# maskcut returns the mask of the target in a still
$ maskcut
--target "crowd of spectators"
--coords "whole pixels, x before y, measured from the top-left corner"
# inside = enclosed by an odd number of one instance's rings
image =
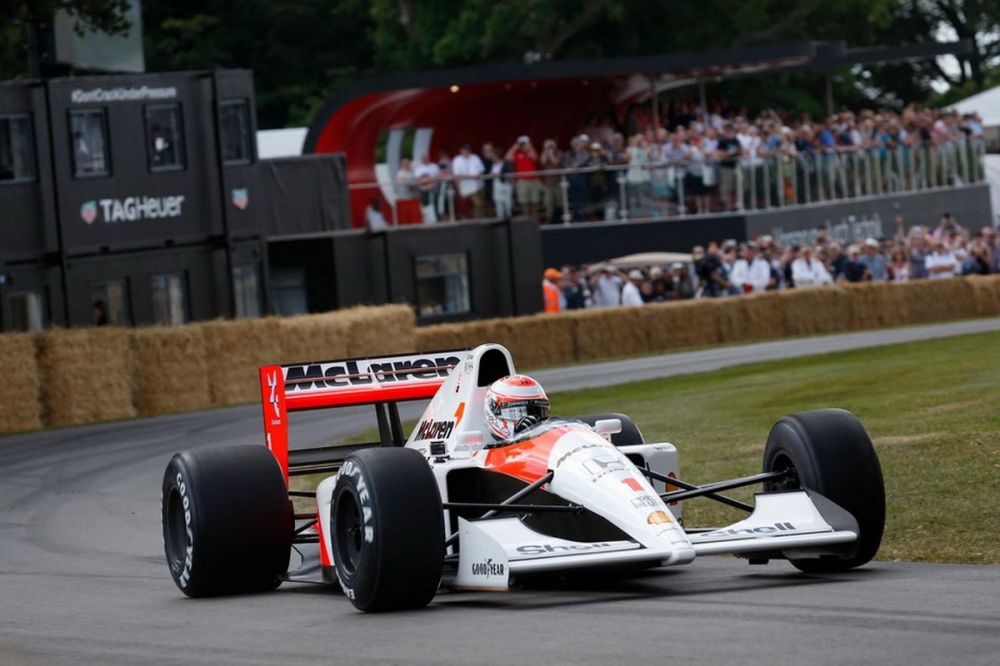
[[[425,153],[416,166],[404,158],[395,177],[399,199],[419,199],[424,223],[454,218],[510,217],[515,213],[547,223],[611,219],[668,215],[682,206],[690,213],[705,214],[738,208],[737,196],[764,197],[762,176],[755,192],[738,191],[736,169],[759,168],[774,157],[829,156],[866,150],[882,153],[898,148],[955,146],[982,137],[982,123],[978,115],[924,108],[913,103],[901,111],[864,109],[857,113],[846,111],[817,120],[806,114],[769,109],[752,118],[745,109],[726,110],[721,102],[712,102],[708,114],[686,99],[661,104],[655,120],[650,104],[634,107],[620,126],[609,116],[594,118],[563,147],[552,139],[542,140],[540,148],[525,134],[505,148],[486,142],[478,153],[467,143],[455,157],[442,148],[435,162]],[[791,174],[784,172],[771,180],[774,195],[790,195]],[[562,194],[564,170],[582,170],[565,175],[566,198]],[[833,190],[828,197],[844,196],[844,190]]]
[[[1000,253],[997,246],[998,231],[989,225],[974,231],[964,227],[949,213],[944,213],[934,227],[915,225],[906,230],[902,217],[895,218],[895,235],[887,238],[868,238],[845,245],[829,237],[825,226],[821,226],[811,244],[782,247],[768,234],[746,243],[730,240],[692,248],[690,261],[621,270],[611,264],[546,269],[543,283],[546,311],[642,304],[684,299],[736,296],[747,293],[858,282],[900,282],[925,279],[946,279],[961,275],[1000,273]]]

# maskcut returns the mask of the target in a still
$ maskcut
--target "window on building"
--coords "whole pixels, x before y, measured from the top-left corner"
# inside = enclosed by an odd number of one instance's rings
[[[107,118],[105,109],[70,110],[70,132],[72,147],[74,177],[110,176],[110,155],[109,151]]]
[[[262,310],[260,283],[260,272],[257,263],[233,266],[233,285],[235,301],[235,311],[236,317],[248,317],[257,318],[261,316]]]
[[[423,317],[429,316],[468,313],[470,308],[468,265],[466,254],[427,255],[416,257],[415,264],[418,314]]]
[[[98,283],[92,285],[93,321],[94,325],[132,325],[132,320],[126,279],[117,280]]]
[[[36,332],[43,330],[48,322],[48,307],[45,288],[38,289],[27,289],[15,291],[8,294],[8,306],[10,314],[10,325],[12,331]]]
[[[153,323],[164,325],[179,325],[189,322],[188,294],[186,277],[184,273],[171,273],[151,276]]]
[[[249,103],[247,99],[224,100],[219,104],[220,126],[220,141],[222,149],[222,156],[224,164],[228,165],[249,164],[252,160],[251,131]]]
[[[276,313],[281,316],[293,316],[308,313],[308,293],[306,283],[306,271],[301,268],[277,268],[270,271],[270,288],[273,302]]]
[[[178,103],[177,104],[151,105],[146,107],[145,114],[148,158],[150,171],[158,171],[182,169],[186,166],[185,139],[181,107]]]
[[[0,183],[33,181],[37,177],[34,142],[30,115],[14,115],[4,116],[0,115]]]

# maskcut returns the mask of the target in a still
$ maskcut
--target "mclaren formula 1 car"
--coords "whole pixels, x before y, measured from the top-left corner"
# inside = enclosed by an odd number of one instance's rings
[[[761,474],[698,486],[679,478],[677,449],[669,443],[647,443],[627,415],[609,414],[544,418],[506,439],[497,441],[483,422],[484,397],[493,382],[515,372],[510,353],[502,345],[486,344],[470,350],[261,367],[260,374],[266,446],[220,447],[176,454],[168,464],[162,487],[162,526],[171,577],[186,596],[198,597],[273,589],[283,581],[337,584],[358,610],[375,612],[428,605],[440,589],[507,590],[514,579],[555,573],[683,565],[709,554],[733,554],[757,563],[784,558],[805,572],[839,572],[863,565],[876,554],[883,532],[885,505],[881,468],[867,431],[851,413],[833,408],[799,413],[778,419],[766,440]],[[374,406],[380,442],[304,449],[289,446],[288,416],[293,411],[361,404]],[[683,501],[703,496],[746,511],[747,517],[731,525],[696,528],[683,523]],[[431,398],[410,436],[405,437],[397,405],[402,401]],[[288,490],[289,475],[327,474],[315,490]],[[730,489],[761,484],[752,506],[723,494]],[[294,512],[292,498],[307,498],[311,510]],[[300,554],[290,572],[292,547]]]

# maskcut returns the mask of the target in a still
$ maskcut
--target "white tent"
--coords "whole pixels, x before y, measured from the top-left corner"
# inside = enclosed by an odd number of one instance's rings
[[[963,113],[978,113],[982,119],[985,127],[993,127],[1000,126],[1000,85],[985,91],[969,97],[947,108]]]

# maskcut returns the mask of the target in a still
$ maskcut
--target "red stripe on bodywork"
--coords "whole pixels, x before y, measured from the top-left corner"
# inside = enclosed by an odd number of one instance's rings
[[[547,473],[552,449],[556,443],[570,428],[560,427],[549,430],[534,438],[506,446],[488,450],[484,468],[512,476],[528,483],[535,482]]]

